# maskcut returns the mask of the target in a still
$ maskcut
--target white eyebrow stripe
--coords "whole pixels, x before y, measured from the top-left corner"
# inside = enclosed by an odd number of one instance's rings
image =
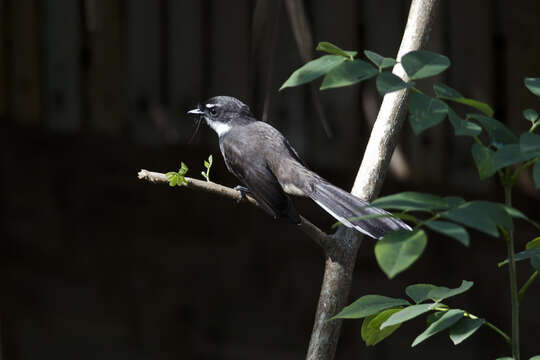
[[[221,107],[221,104],[206,104],[205,106],[208,108],[219,107]]]

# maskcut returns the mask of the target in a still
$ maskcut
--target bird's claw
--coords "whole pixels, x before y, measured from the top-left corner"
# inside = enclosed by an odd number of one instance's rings
[[[244,200],[246,200],[246,194],[249,193],[249,189],[246,187],[238,185],[233,189],[240,193],[240,197],[235,201],[238,203],[239,203]]]

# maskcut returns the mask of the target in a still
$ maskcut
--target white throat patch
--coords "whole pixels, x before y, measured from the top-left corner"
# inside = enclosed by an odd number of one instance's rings
[[[206,119],[207,124],[216,132],[219,137],[220,137],[228,132],[231,128],[229,124],[221,122],[214,121],[212,120]]]

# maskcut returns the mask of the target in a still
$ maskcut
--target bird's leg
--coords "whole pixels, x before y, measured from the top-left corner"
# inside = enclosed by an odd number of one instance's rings
[[[245,200],[246,196],[249,192],[249,189],[246,187],[239,185],[238,185],[233,189],[235,190],[239,192],[240,192],[240,197],[236,200],[238,204],[239,203],[243,200]]]

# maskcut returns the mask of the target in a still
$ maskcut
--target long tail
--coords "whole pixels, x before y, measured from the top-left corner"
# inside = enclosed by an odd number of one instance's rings
[[[355,229],[373,238],[378,239],[390,231],[401,230],[412,230],[410,226],[398,219],[393,217],[377,217],[368,219],[356,220],[354,219],[366,215],[391,215],[384,210],[375,207],[353,195],[327,182],[323,181],[314,185],[313,190],[308,196],[331,215],[347,227]]]

